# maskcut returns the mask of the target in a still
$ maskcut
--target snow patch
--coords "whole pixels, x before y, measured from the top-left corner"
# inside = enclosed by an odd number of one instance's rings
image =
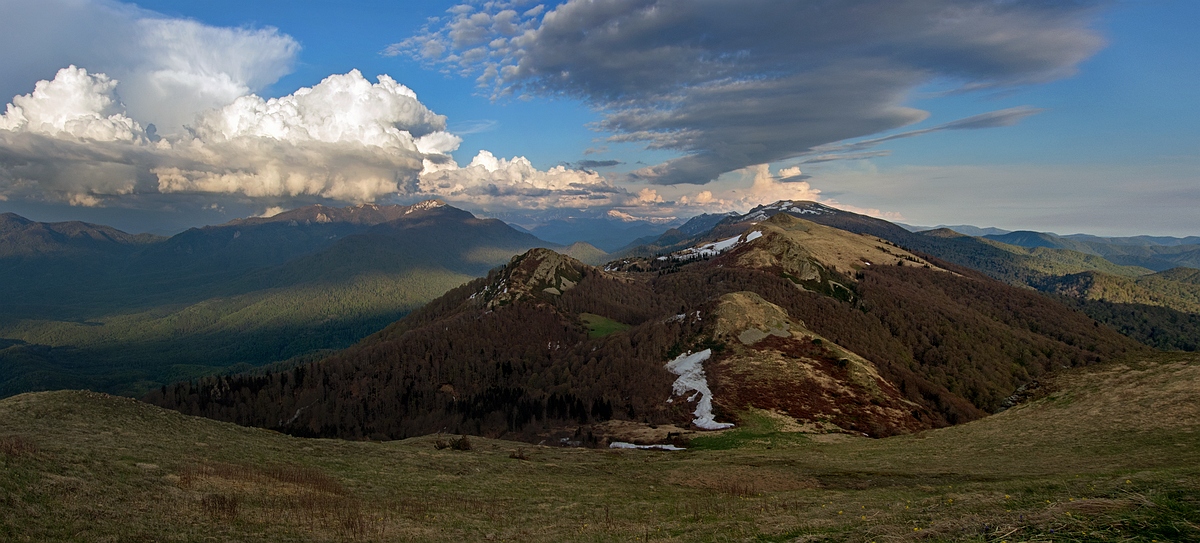
[[[689,402],[699,398],[694,414],[693,424],[700,428],[708,430],[717,430],[733,427],[733,423],[719,423],[715,421],[712,412],[712,394],[708,386],[702,363],[711,357],[712,352],[710,348],[699,352],[682,354],[666,364],[666,369],[679,376],[673,384],[672,392],[676,397],[693,392],[688,398]]]
[[[741,244],[750,242],[762,236],[762,231],[755,231],[736,236],[696,247],[683,250],[668,256],[661,256],[656,259],[661,261],[669,259],[678,261],[682,261],[715,256]]]
[[[653,449],[671,451],[681,451],[687,449],[668,444],[644,445],[638,445],[630,443],[617,441],[619,442],[611,442],[609,447],[615,449]]]
[[[425,210],[438,208],[447,205],[442,202],[437,200],[427,200],[425,201],[419,202],[409,207],[404,213],[406,215],[411,213]]]

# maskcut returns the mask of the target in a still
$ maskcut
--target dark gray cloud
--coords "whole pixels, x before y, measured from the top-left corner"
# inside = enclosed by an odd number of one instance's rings
[[[496,95],[523,94],[568,96],[584,100],[605,114],[597,128],[613,133],[612,140],[643,142],[651,148],[680,151],[682,157],[635,172],[634,178],[661,184],[704,183],[734,169],[799,156],[821,145],[895,129],[923,120],[927,113],[902,105],[913,89],[931,81],[952,81],[967,91],[1034,83],[1065,77],[1104,43],[1090,25],[1097,10],[1108,2],[1081,0],[850,0],[838,2],[779,2],[775,0],[570,0],[548,11],[518,12],[506,2],[458,6],[443,20],[432,23],[423,33],[389,47],[390,54],[408,54],[451,71],[474,75]],[[977,116],[940,129],[983,128],[1021,119],[1021,115]]]
[[[617,166],[623,164],[622,161],[609,159],[610,160],[593,160],[585,159],[577,162],[572,165],[575,169],[582,169],[593,170],[599,168],[604,168]]]

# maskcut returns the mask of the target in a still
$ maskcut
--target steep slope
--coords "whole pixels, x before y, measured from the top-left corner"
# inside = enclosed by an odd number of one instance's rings
[[[997,409],[1015,388],[1054,369],[1087,364],[1146,348],[1040,295],[979,277],[953,273],[873,237],[854,235],[784,215],[770,218],[739,234],[661,257],[624,259],[601,270],[541,248],[514,258],[507,266],[451,292],[354,347],[322,361],[277,374],[226,377],[163,387],[147,400],[191,413],[304,435],[397,438],[442,430],[537,440],[588,436],[590,424],[610,420],[688,426],[707,394],[674,395],[676,376],[664,366],[683,355],[704,353],[703,367],[713,375],[710,400],[717,422],[737,422],[747,409],[766,409],[806,424],[827,424],[826,429],[884,435],[972,420]],[[596,335],[597,323],[609,323]]]

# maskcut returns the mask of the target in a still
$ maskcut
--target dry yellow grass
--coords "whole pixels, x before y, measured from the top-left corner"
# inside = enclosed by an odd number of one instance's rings
[[[811,279],[816,270],[811,269],[810,260],[818,262],[826,268],[853,278],[856,271],[868,266],[893,266],[899,264],[927,267],[937,270],[941,268],[887,241],[873,236],[856,234],[818,224],[786,214],[777,214],[754,228],[763,231],[763,239],[757,242],[739,258],[739,264],[746,267],[778,267],[803,280]]]
[[[11,541],[897,541],[1182,541],[1199,537],[1200,453],[1200,356],[1162,355],[1154,358],[1071,372],[1046,385],[1044,397],[992,417],[957,427],[880,440],[846,438],[828,443],[780,430],[770,417],[749,417],[751,424],[715,437],[693,440],[694,449],[680,453],[547,448],[475,437],[473,451],[435,450],[435,436],[385,443],[302,439],[185,416],[126,399],[83,392],[32,393],[0,401],[0,540]],[[519,446],[527,459],[511,458]]]

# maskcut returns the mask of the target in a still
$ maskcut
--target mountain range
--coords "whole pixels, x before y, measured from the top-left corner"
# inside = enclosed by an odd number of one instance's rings
[[[346,347],[450,289],[534,246],[556,247],[494,219],[479,219],[466,212],[435,201],[409,206],[307,207],[267,218],[244,219],[217,226],[191,229],[169,238],[131,236],[106,227],[76,223],[43,224],[5,215],[0,264],[0,297],[7,301],[0,310],[0,395],[47,388],[83,388],[135,395],[170,381],[278,362],[324,350]]]
[[[891,223],[813,203],[783,201],[742,213],[702,216],[611,254],[582,241],[565,247],[434,201],[414,206],[313,207],[192,230],[170,238],[129,235],[103,226],[2,217],[0,274],[0,330],[0,461],[0,534],[19,540],[211,540],[765,540],[1075,540],[1196,540],[1196,428],[1200,367],[1196,355],[1156,349],[1196,350],[1198,269],[1179,267],[1156,271],[1065,246],[1026,247],[943,229],[913,232]],[[69,386],[142,396],[143,401],[79,391],[16,393]],[[1056,239],[1021,235],[1007,241],[1033,244]]]
[[[1190,267],[1160,271],[1113,262],[1111,246],[1188,255],[1187,240],[1085,239],[1021,232],[979,238],[944,229],[914,232],[895,224],[811,202],[783,201],[739,213],[700,215],[639,245],[608,253],[582,241],[566,247],[431,200],[412,206],[310,207],[185,231],[169,238],[127,234],[107,227],[82,223],[39,223],[5,213],[0,231],[0,289],[7,302],[0,312],[0,394],[68,386],[138,395],[178,381],[266,366],[285,372],[327,357],[348,360],[343,348],[365,349],[384,330],[408,329],[406,314],[469,281],[532,247],[553,248],[568,256],[575,273],[622,287],[580,302],[591,287],[560,291],[561,299],[577,305],[556,308],[552,321],[576,342],[606,341],[606,334],[647,334],[683,349],[682,332],[649,324],[721,302],[721,296],[747,292],[724,302],[765,314],[783,308],[788,329],[854,355],[830,358],[868,361],[892,387],[925,389],[923,401],[908,394],[888,401],[912,401],[923,422],[874,422],[878,435],[971,419],[996,409],[1001,398],[1033,376],[1003,371],[969,387],[919,371],[910,383],[900,369],[942,346],[918,333],[898,337],[897,323],[885,334],[856,321],[861,337],[844,336],[805,317],[815,307],[838,302],[859,312],[884,311],[874,300],[894,298],[903,289],[908,297],[929,295],[935,291],[907,292],[921,280],[871,272],[871,266],[939,270],[936,285],[968,278],[990,286],[971,295],[998,296],[984,276],[1021,289],[1038,289],[1106,324],[1145,345],[1194,351],[1200,327],[1200,288]],[[719,265],[719,283],[736,284],[768,267],[808,294],[825,301],[808,304],[764,294],[758,286],[699,299],[672,291],[686,286],[657,278],[702,276],[724,241],[757,255],[761,265]],[[570,380],[511,394],[547,405],[555,391],[573,393],[561,422],[580,419],[577,401],[587,403],[585,420],[614,408],[664,423],[664,414],[627,394],[620,398],[587,392]],[[354,434],[413,435],[440,425],[484,423],[449,412],[443,419],[414,427],[405,422],[384,431],[363,422]],[[1135,347],[1107,338],[1072,356],[1072,365]],[[287,430],[342,436],[346,431],[321,420]],[[759,239],[728,242],[763,224],[784,229]],[[421,309],[421,316],[440,307],[449,313],[427,319],[440,320],[467,310],[439,301]],[[490,432],[533,432],[524,424],[492,424]],[[627,387],[649,386],[655,379],[629,374]],[[1006,335],[980,320],[975,334]],[[855,314],[829,308],[846,327]],[[714,340],[720,334],[704,329],[687,333]],[[617,311],[607,296],[633,300]],[[724,341],[724,348],[743,351],[754,347]],[[265,418],[244,423],[284,427]],[[774,223],[798,219],[806,229]],[[487,395],[460,382],[452,388]],[[410,349],[404,342],[388,344],[390,349]],[[645,361],[664,355],[642,352]],[[1064,315],[1059,322],[1085,322]],[[546,368],[563,364],[547,358]]]
[[[583,443],[622,440],[631,427],[606,425],[612,419],[634,423],[637,430],[742,422],[748,409],[763,410],[812,429],[884,436],[971,421],[999,409],[1015,389],[1057,368],[1085,365],[1150,349],[1034,291],[1006,285],[959,266],[919,256],[881,238],[857,234],[805,220],[819,208],[787,207],[780,213],[755,212],[722,220],[707,242],[655,257],[630,257],[596,268],[546,249],[533,249],[487,275],[452,291],[355,346],[326,359],[279,372],[217,377],[163,387],[147,396],[147,401],[193,414],[307,436],[396,439],[442,431],[540,441],[582,438]],[[680,388],[680,378],[663,368],[666,361],[683,364],[690,355],[709,377],[690,376],[694,388]]]

